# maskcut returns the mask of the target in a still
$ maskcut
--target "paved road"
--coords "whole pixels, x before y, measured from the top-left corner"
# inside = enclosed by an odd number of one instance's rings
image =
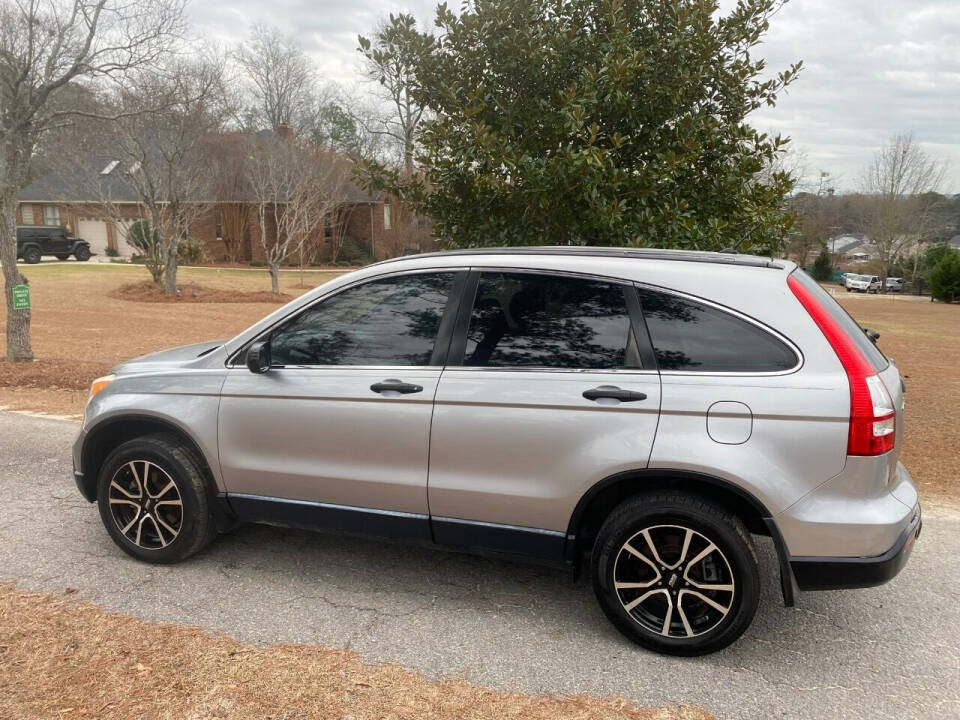
[[[960,510],[927,507],[923,535],[906,570],[888,587],[859,591],[803,594],[801,608],[787,609],[777,602],[772,549],[761,545],[765,577],[771,578],[752,628],[732,649],[700,659],[673,659],[650,654],[623,640],[604,619],[587,584],[572,585],[567,573],[396,545],[266,527],[245,527],[220,540],[201,556],[176,567],[154,567],[136,562],[116,549],[103,531],[95,507],[82,501],[72,485],[68,452],[76,424],[0,412],[0,579],[16,579],[22,588],[58,592],[75,587],[81,597],[143,618],[220,628],[241,640],[262,643],[293,641],[354,648],[369,659],[397,661],[435,674],[450,674],[507,689],[624,695],[642,705],[681,702],[702,706],[722,718],[960,718]]]

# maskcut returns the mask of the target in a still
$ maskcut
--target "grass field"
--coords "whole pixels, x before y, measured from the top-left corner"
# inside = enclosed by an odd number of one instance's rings
[[[0,406],[75,416],[81,414],[90,380],[107,372],[115,363],[148,352],[180,344],[231,337],[283,303],[262,301],[270,283],[266,270],[188,269],[180,271],[180,282],[224,292],[224,297],[239,293],[257,293],[258,302],[138,302],[115,297],[119,288],[148,279],[143,267],[111,265],[51,264],[24,268],[31,284],[34,308],[33,333],[36,362],[24,365],[0,362]],[[880,347],[897,362],[907,382],[907,415],[904,459],[924,495],[960,495],[960,423],[956,422],[960,400],[960,373],[955,372],[960,354],[960,306],[926,302],[907,297],[849,295],[842,293],[838,298],[861,324],[881,331]],[[307,271],[302,282],[298,272],[281,273],[281,289],[288,299],[335,277],[337,273]]]

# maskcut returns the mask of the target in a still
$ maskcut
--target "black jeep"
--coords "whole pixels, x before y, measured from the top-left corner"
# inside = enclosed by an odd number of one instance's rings
[[[67,233],[65,228],[57,226],[18,226],[16,230],[17,236],[17,257],[30,265],[39,263],[44,255],[54,255],[60,260],[66,260],[72,255],[79,261],[88,261],[92,255],[89,244],[85,240],[70,237]]]

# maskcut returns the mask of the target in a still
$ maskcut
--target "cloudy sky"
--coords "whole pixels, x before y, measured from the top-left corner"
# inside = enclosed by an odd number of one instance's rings
[[[944,191],[960,193],[960,0],[792,0],[774,18],[761,51],[774,71],[802,58],[805,69],[775,109],[754,115],[753,122],[760,128],[790,136],[806,158],[806,167],[811,176],[820,170],[831,172],[839,189],[855,188],[863,166],[891,133],[910,130],[929,152],[952,163]],[[228,44],[238,41],[252,22],[271,23],[297,38],[312,55],[326,78],[356,88],[359,65],[356,44],[357,33],[367,33],[391,11],[411,11],[427,26],[432,26],[434,0],[195,0],[190,13],[198,32]],[[721,8],[731,8],[736,0],[720,0]],[[459,0],[448,2],[457,8]]]

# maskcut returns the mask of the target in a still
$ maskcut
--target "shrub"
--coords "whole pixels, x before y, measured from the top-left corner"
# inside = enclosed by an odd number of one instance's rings
[[[833,265],[830,256],[824,248],[814,262],[811,273],[812,277],[819,282],[824,282],[831,279],[833,272]]]
[[[145,220],[139,220],[131,225],[127,235],[127,242],[139,251],[134,257],[133,262],[141,262],[146,265],[155,283],[159,285],[162,281],[164,272],[164,262],[160,234],[156,228],[152,228],[149,222]]]
[[[338,256],[337,266],[359,266],[368,264],[373,262],[373,258],[367,245],[352,238],[345,238]]]
[[[930,274],[929,280],[931,295],[935,299],[950,303],[960,299],[960,253],[952,251],[943,256],[933,268]]]
[[[182,238],[178,245],[177,252],[179,264],[192,265],[200,263],[205,259],[206,253],[205,241],[192,237]]]

